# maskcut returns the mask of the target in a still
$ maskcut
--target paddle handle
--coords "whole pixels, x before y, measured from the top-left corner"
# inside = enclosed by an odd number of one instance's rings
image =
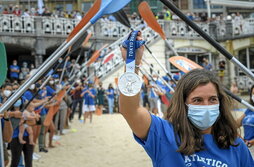
[[[166,45],[168,46],[171,51],[173,51],[173,53],[175,56],[179,56],[175,49],[176,48],[173,48],[171,44],[170,44],[168,40],[165,40]]]
[[[253,106],[246,101],[242,99],[236,95],[232,93],[228,90],[225,88],[224,89],[224,90],[227,94],[240,103],[244,105],[251,110],[254,111],[254,106]]]
[[[215,48],[223,55],[229,60],[232,60],[233,56],[217,42],[212,38],[198,26],[186,16],[171,2],[168,0],[160,0],[161,2],[171,10],[180,18],[186,23],[194,30],[206,40]],[[239,67],[242,70],[249,76],[254,80],[254,75],[250,70],[245,67],[238,61],[233,60],[233,63]]]
[[[5,166],[4,163],[4,157],[3,146],[2,148],[3,144],[3,140],[2,129],[2,124],[0,119],[0,147],[1,145],[0,150],[0,161],[1,159],[0,163],[1,161],[0,165],[3,167]]]

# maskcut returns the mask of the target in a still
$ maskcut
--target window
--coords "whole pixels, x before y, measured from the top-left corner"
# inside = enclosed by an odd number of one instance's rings
[[[196,9],[206,9],[207,7],[206,6],[206,2],[203,0],[193,0],[193,8]]]
[[[249,55],[250,69],[254,70],[252,69],[254,69],[254,47],[250,47],[252,48],[249,48]]]
[[[244,49],[239,51],[239,55],[237,56],[239,56],[239,60],[244,66],[248,67],[247,64],[247,51],[248,50]]]

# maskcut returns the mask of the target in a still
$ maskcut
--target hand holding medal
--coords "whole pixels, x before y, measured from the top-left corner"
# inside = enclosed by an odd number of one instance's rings
[[[119,89],[122,94],[126,96],[134,96],[139,93],[139,92],[141,88],[142,82],[141,78],[137,75],[138,73],[138,69],[141,62],[142,57],[144,49],[144,48],[143,44],[146,42],[142,41],[141,35],[141,32],[137,31],[133,31],[130,35],[128,39],[123,43],[123,48],[121,48],[122,54],[124,59],[126,63],[125,73],[124,74],[120,76],[118,84]]]

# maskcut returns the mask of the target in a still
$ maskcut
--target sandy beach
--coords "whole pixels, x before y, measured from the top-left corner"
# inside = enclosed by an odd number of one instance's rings
[[[56,148],[49,149],[49,153],[39,153],[42,157],[38,160],[33,160],[33,166],[36,167],[152,167],[151,161],[144,150],[134,139],[131,131],[123,117],[119,114],[107,115],[109,114],[105,114],[101,116],[94,115],[93,123],[91,125],[89,122],[85,124],[75,119],[71,125],[71,129],[66,131],[68,133],[57,140],[54,141],[54,145],[56,145]],[[37,153],[38,148],[34,149]]]

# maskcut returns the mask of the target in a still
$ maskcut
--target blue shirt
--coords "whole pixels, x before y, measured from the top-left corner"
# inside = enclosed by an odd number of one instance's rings
[[[22,99],[26,101],[26,100],[29,101],[33,98],[33,93],[29,90],[28,90],[23,94]]]
[[[186,156],[176,151],[178,148],[177,144],[175,140],[174,130],[172,124],[167,121],[153,115],[151,115],[151,123],[150,127],[146,141],[140,139],[134,136],[137,142],[142,145],[152,160],[154,167],[217,167],[253,167],[254,163],[251,155],[248,149],[243,140],[237,138],[235,142],[240,144],[236,147],[231,146],[229,149],[221,149],[218,147],[211,134],[207,134],[203,135],[204,139],[204,144],[205,150],[197,152],[190,156]]]
[[[18,138],[19,136],[19,126],[13,131],[13,134],[12,138]],[[23,133],[23,137],[28,136],[29,135],[25,129],[24,135]]]
[[[15,72],[10,72],[10,77],[13,78],[17,78],[18,80],[19,76],[19,73]],[[10,65],[10,70],[20,70],[20,67],[16,65]]]
[[[108,90],[107,88],[107,92],[110,93],[106,96],[109,98],[114,99],[114,89],[113,88],[109,88]]]
[[[242,123],[244,130],[244,139],[246,140],[250,140],[254,139],[254,112],[249,109],[248,108],[245,112],[245,116],[242,121]]]
[[[42,106],[42,105],[39,106],[35,108],[35,111],[38,110],[40,110],[40,113],[38,113],[42,116],[47,114],[47,109],[43,107]],[[37,99],[41,100],[45,98],[47,95],[47,91],[45,90],[40,90],[38,94],[39,96],[38,95]]]
[[[46,86],[47,94],[47,96],[52,96],[56,93],[54,89],[49,86]]]
[[[85,93],[84,97],[85,96],[84,100],[85,98],[85,105],[95,105],[95,98],[92,97],[89,93]],[[89,89],[92,95],[95,96],[96,96],[96,90],[93,88],[91,88]]]

